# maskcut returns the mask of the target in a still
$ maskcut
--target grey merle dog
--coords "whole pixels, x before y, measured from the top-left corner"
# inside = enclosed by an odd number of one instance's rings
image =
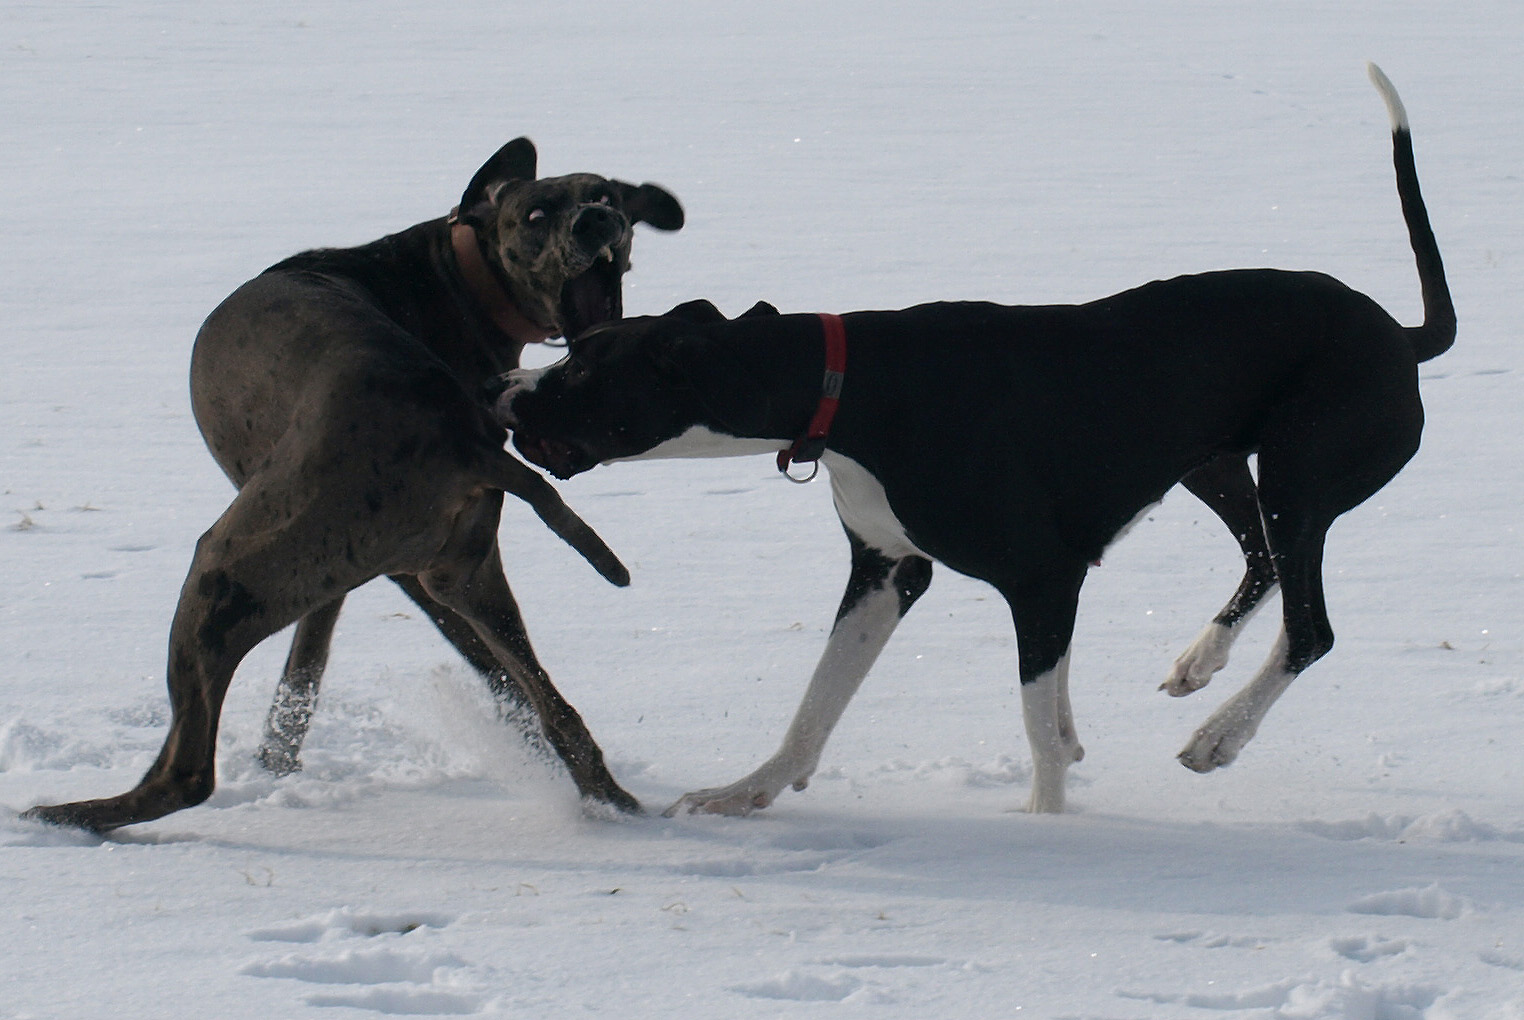
[[[1062,811],[1067,768],[1082,756],[1068,696],[1070,646],[1080,591],[1089,567],[1136,517],[1181,481],[1231,528],[1247,558],[1246,576],[1232,599],[1172,669],[1164,686],[1172,695],[1190,694],[1221,668],[1240,625],[1276,585],[1282,596],[1281,634],[1260,671],[1204,723],[1178,757],[1202,773],[1234,761],[1286,687],[1333,645],[1321,574],[1325,534],[1335,519],[1383,487],[1418,450],[1423,421],[1416,366],[1450,348],[1457,328],[1438,248],[1420,195],[1406,115],[1389,80],[1370,68],[1391,116],[1396,181],[1423,292],[1424,323],[1405,328],[1368,297],[1323,274],[1262,269],[1215,272],[1163,280],[1082,305],[1012,306],[968,302],[842,315],[779,315],[766,305],[730,322],[705,302],[593,330],[573,343],[566,359],[546,369],[517,371],[496,406],[520,453],[562,479],[615,459],[779,452],[779,467],[817,458],[829,468],[834,500],[851,546],[851,574],[827,646],[779,750],[752,773],[729,785],[689,793],[670,809],[742,814],[767,806],[786,788],[804,789],[835,724],[899,621],[929,584],[934,560],[993,585],[1009,603],[1016,632],[1024,720],[1034,764],[1031,811]]]
[[[382,574],[392,577],[503,698],[532,707],[583,796],[629,811],[639,807],[609,774],[597,744],[536,659],[501,564],[497,532],[504,491],[520,497],[612,583],[629,583],[623,566],[540,475],[505,452],[506,433],[487,410],[489,383],[517,365],[524,344],[577,333],[622,313],[621,279],[629,264],[632,225],[643,221],[668,232],[682,227],[683,209],[667,191],[584,173],[537,180],[535,147],[522,137],[501,148],[472,178],[456,212],[357,248],[308,251],[278,264],[236,290],[207,319],[196,340],[191,369],[192,408],[211,453],[240,490],[228,509],[199,541],[171,627],[168,670],[172,720],[163,750],[137,787],[117,797],[33,808],[27,817],[100,831],[149,820],[201,802],[213,791],[215,742],[223,699],[238,662],[262,639],[298,622],[259,756],[276,773],[295,770],[340,608],[348,591]]]

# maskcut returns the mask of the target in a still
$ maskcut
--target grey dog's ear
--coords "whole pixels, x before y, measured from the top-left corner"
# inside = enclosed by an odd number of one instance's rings
[[[505,144],[478,170],[465,190],[459,203],[460,219],[464,222],[473,222],[479,226],[483,224],[497,191],[503,185],[513,181],[532,181],[536,178],[537,154],[534,144],[526,137],[519,137]]]
[[[612,179],[609,183],[617,189],[622,209],[632,223],[645,222],[662,231],[677,231],[684,225],[684,212],[678,200],[666,190],[655,184],[647,183],[636,186]]]

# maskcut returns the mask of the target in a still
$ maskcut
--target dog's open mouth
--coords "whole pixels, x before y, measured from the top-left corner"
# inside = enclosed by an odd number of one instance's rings
[[[558,479],[565,480],[593,467],[593,460],[571,443],[529,435],[522,432],[514,432],[512,441],[514,446],[525,459],[549,472]]]
[[[591,327],[603,322],[620,318],[622,314],[621,270],[616,259],[606,249],[586,270],[566,283],[561,292],[559,310],[564,337],[569,340],[574,339]]]

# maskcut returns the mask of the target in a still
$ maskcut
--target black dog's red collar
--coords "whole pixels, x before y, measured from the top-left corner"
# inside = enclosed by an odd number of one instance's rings
[[[814,477],[815,471],[803,479],[795,478],[787,473],[791,462],[814,463],[817,472],[819,460],[826,450],[827,437],[839,405],[846,364],[847,349],[844,324],[840,316],[821,312],[818,316],[822,324],[825,346],[825,369],[820,400],[806,432],[789,447],[779,452],[777,462],[779,471],[794,481],[807,482]]]

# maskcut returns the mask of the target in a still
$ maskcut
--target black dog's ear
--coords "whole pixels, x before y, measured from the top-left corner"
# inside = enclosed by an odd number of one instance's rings
[[[727,321],[724,316],[713,303],[705,299],[696,299],[677,305],[663,316],[675,318],[691,323],[698,324],[714,323]]]
[[[662,231],[678,231],[684,224],[684,212],[678,200],[666,190],[654,184],[644,183],[638,186],[615,180],[610,182],[618,190],[621,206],[631,223],[645,222]]]
[[[724,399],[724,394],[734,391],[738,381],[755,375],[755,366],[747,363],[736,346],[692,327],[703,322],[688,323],[684,320],[676,324],[666,323],[660,326],[650,350],[652,359],[667,380],[675,385],[703,414],[706,422],[734,436],[759,436],[764,423],[761,418],[769,402],[736,402]],[[707,301],[694,301],[691,306],[706,306],[715,316],[720,315]]]
[[[459,204],[460,218],[465,222],[480,221],[492,204],[500,187],[512,181],[533,181],[537,176],[537,152],[532,142],[527,137],[519,137],[505,144],[476,172],[464,192]]]
[[[759,301],[740,316],[741,319],[763,316],[778,316],[781,314],[777,308],[769,302],[763,301]]]

